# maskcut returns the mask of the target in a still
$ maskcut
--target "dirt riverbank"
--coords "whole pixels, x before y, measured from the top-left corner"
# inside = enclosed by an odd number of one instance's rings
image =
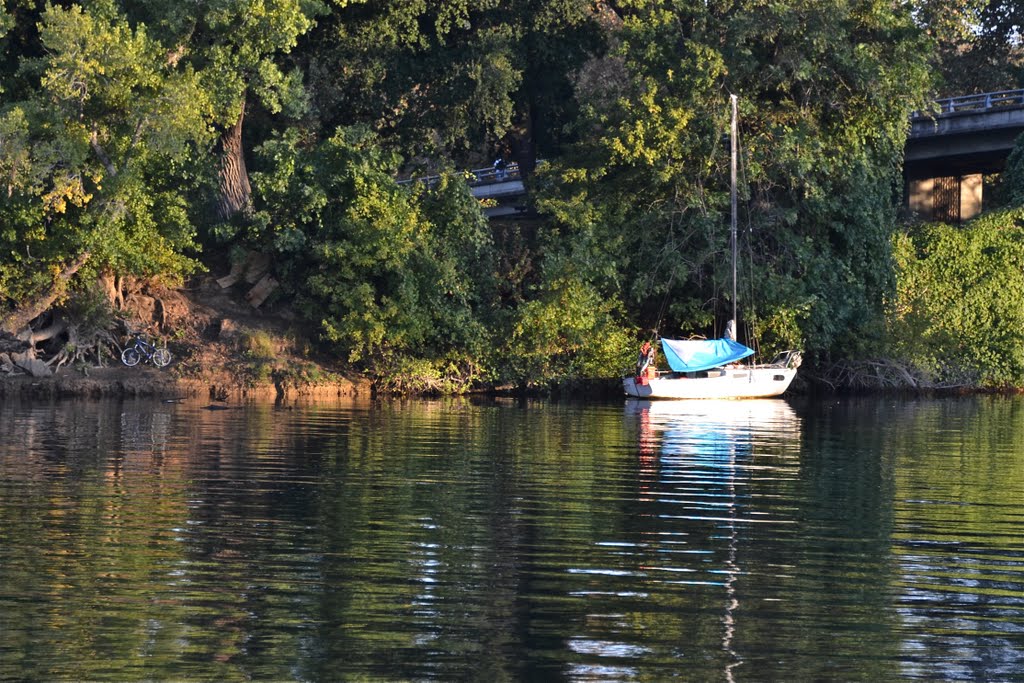
[[[174,357],[169,367],[159,369],[145,363],[128,368],[119,361],[120,348],[110,347],[108,357],[56,367],[52,360],[49,369],[38,364],[34,373],[0,357],[0,397],[115,397],[208,398],[212,400],[307,398],[368,397],[372,395],[371,382],[332,358],[315,356],[309,332],[295,322],[295,317],[286,307],[269,305],[257,309],[242,300],[238,292],[220,287],[214,278],[208,276],[194,280],[188,287],[173,289],[143,288],[129,299],[119,314],[126,322],[121,326],[145,331],[148,338],[168,348]],[[55,348],[36,348],[36,355],[43,363],[55,353]]]

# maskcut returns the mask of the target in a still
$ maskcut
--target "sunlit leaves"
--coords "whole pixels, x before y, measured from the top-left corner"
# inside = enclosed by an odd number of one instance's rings
[[[963,227],[934,224],[924,225],[909,233],[897,235],[894,248],[897,267],[897,289],[889,305],[889,330],[895,355],[939,383],[958,383],[993,387],[1020,386],[1024,381],[1024,208],[988,214]]]
[[[243,94],[250,86],[273,113],[295,106],[303,97],[294,76],[285,76],[273,59],[280,55],[289,53],[296,45],[300,36],[312,29],[314,15],[323,9],[321,3],[296,0],[226,0],[204,4],[205,15],[200,16],[206,30],[205,40],[210,44],[197,46],[195,58],[203,79],[215,99],[219,117],[228,124],[237,120]]]
[[[86,252],[91,253],[89,268],[110,268],[138,275],[162,275],[171,280],[198,267],[186,254],[196,249],[195,232],[183,195],[166,187],[176,183],[168,178],[196,149],[211,142],[209,101],[190,67],[168,59],[167,51],[141,26],[132,26],[112,3],[98,2],[90,6],[46,7],[38,28],[43,54],[23,62],[22,76],[38,84],[25,101],[8,103],[0,113],[0,170],[6,182],[5,220],[11,230],[10,240],[22,240],[25,250],[19,259],[4,262],[1,276],[16,280],[19,274],[55,266]]]
[[[308,143],[292,132],[263,145],[260,152],[274,172],[253,174],[258,194],[266,209],[256,219],[265,232],[251,237],[275,249],[280,266],[306,316],[317,323],[325,338],[348,359],[384,373],[409,358],[439,358],[454,351],[464,355],[478,350],[482,333],[478,305],[488,277],[489,235],[483,218],[463,179],[443,180],[432,190],[401,187],[392,179],[397,158],[383,152],[376,139],[364,129],[343,129],[322,143]]]
[[[208,101],[191,68],[168,71],[162,47],[149,39],[144,28],[130,29],[123,18],[94,17],[73,6],[68,10],[52,7],[45,13],[40,35],[48,53],[36,64],[41,73],[41,94],[54,104],[61,120],[54,123],[68,128],[79,127],[108,158],[99,157],[93,161],[106,166],[107,173],[119,173],[130,159],[140,157],[147,151],[174,156],[185,153],[190,143],[207,141],[210,137],[207,124],[210,113]]]
[[[928,42],[907,7],[842,0],[759,2],[673,6],[637,0],[624,11],[614,60],[602,60],[614,78],[598,80],[583,71],[577,91],[586,111],[584,142],[572,155],[556,160],[549,192],[540,202],[558,218],[566,234],[604,247],[604,262],[618,269],[619,294],[643,326],[713,333],[715,321],[728,315],[728,94],[738,94],[740,105],[740,221],[749,283],[740,284],[741,319],[770,319],[778,338],[802,338],[814,350],[852,350],[850,344],[863,335],[889,284],[888,235],[895,223],[894,197],[908,113],[928,95]]]
[[[5,182],[7,199],[11,198],[15,190],[29,189],[35,182],[32,168],[30,130],[25,110],[17,106],[0,114],[0,176]]]
[[[538,383],[563,382],[581,378],[616,376],[627,366],[633,355],[632,330],[625,324],[618,304],[603,297],[600,292],[587,282],[572,264],[562,262],[551,266],[553,271],[537,289],[533,297],[517,309],[509,337],[503,342],[501,372],[509,379],[525,386]]]

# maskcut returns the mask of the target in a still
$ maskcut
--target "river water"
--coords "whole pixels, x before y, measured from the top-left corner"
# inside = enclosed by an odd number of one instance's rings
[[[158,401],[19,403],[0,404],[0,680],[647,680],[1024,680],[1024,400],[985,397],[931,401],[858,400],[577,404],[458,400],[294,405],[251,404],[210,411],[203,402],[163,403]]]

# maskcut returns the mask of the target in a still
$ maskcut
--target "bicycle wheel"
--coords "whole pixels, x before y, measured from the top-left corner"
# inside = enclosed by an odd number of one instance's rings
[[[156,367],[162,368],[168,365],[171,361],[172,357],[169,351],[164,348],[157,348],[152,355],[152,361]]]
[[[124,365],[131,367],[137,365],[141,359],[139,351],[133,346],[124,349],[121,355],[121,359]]]

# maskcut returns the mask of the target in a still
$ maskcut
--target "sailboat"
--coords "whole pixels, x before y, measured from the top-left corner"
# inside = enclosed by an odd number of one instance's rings
[[[801,361],[801,353],[792,350],[781,353],[769,363],[742,365],[740,361],[753,355],[754,350],[735,340],[736,300],[737,220],[737,157],[738,149],[737,96],[731,95],[732,120],[731,129],[731,218],[733,315],[724,338],[705,340],[661,339],[662,350],[671,370],[666,372],[653,369],[653,350],[645,344],[635,373],[622,378],[626,396],[649,399],[738,399],[774,397],[784,393],[795,377]]]

